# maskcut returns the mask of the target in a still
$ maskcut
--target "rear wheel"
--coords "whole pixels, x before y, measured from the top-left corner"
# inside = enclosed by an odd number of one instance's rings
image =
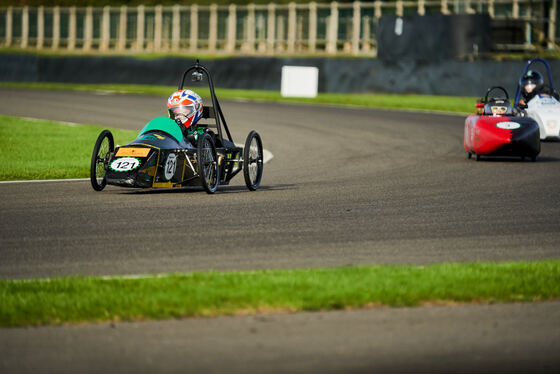
[[[467,154],[467,158],[470,159],[471,159],[472,155],[472,153],[468,152]]]
[[[481,155],[477,154],[475,156],[476,161],[480,161],[480,156]]]
[[[252,191],[256,190],[259,186],[261,181],[263,170],[263,150],[261,138],[257,131],[253,130],[247,136],[243,152],[243,169],[245,181],[247,188]]]
[[[219,168],[216,148],[214,142],[209,134],[205,133],[198,137],[197,146],[197,161],[198,173],[200,176],[202,184],[207,193],[212,194],[216,191],[219,183]]]
[[[114,141],[112,133],[108,130],[103,130],[98,137],[93,150],[91,161],[90,174],[90,178],[93,189],[97,191],[103,190],[106,185],[106,173],[110,156],[110,155],[114,150]]]

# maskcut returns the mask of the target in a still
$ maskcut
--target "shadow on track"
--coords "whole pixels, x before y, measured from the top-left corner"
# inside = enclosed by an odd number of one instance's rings
[[[201,187],[193,186],[194,187],[172,188],[165,188],[133,190],[124,190],[120,191],[121,194],[140,195],[165,194],[182,193],[201,193],[206,192]],[[216,192],[216,194],[225,193],[244,193],[242,192],[251,193],[245,186],[220,186]],[[261,191],[275,191],[286,190],[295,188],[296,184],[281,184],[283,185],[267,186],[260,186],[256,192]]]

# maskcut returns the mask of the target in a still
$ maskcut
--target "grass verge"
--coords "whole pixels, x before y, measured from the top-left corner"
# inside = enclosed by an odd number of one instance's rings
[[[414,306],[435,303],[483,303],[551,300],[560,298],[560,260],[546,260],[534,262],[444,264],[425,266],[368,266],[310,269],[215,272],[200,272],[131,278],[119,277],[111,278],[78,276],[31,280],[0,280],[0,326],[42,325],[93,321],[114,321],[250,314],[266,312],[292,312],[343,309],[382,305],[393,307]]]
[[[103,128],[98,126],[82,125],[70,125],[52,121],[23,119],[15,117],[0,116],[0,180],[47,179],[70,178],[88,178],[91,156],[97,137]],[[137,132],[112,129],[116,144],[124,144],[134,139]]]
[[[447,112],[465,114],[474,112],[476,98],[470,97],[461,97],[426,95],[368,94],[349,94],[321,93],[315,98],[283,98],[278,91],[226,89],[220,88],[215,91],[219,99],[238,99],[260,101],[302,103],[323,105],[354,106],[383,109]],[[161,96],[165,99],[175,90],[176,86],[138,85],[124,84],[78,84],[56,83],[10,83],[2,82],[0,87],[8,87],[34,89],[57,90],[95,91],[155,95]],[[208,89],[195,89],[203,97],[209,97]]]

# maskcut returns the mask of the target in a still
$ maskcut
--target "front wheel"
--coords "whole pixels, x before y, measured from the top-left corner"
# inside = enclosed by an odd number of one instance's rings
[[[246,186],[249,190],[254,191],[259,187],[261,181],[263,170],[263,147],[261,138],[257,131],[253,130],[247,136],[243,152],[243,169]]]
[[[219,169],[217,153],[214,141],[208,133],[204,133],[198,137],[197,146],[197,155],[198,173],[200,176],[202,184],[207,193],[212,194],[216,191],[219,184]]]
[[[98,137],[94,147],[91,160],[90,175],[91,184],[94,190],[99,191],[103,190],[106,185],[106,178],[105,178],[109,160],[111,154],[114,150],[114,139],[112,133],[108,130],[103,130]]]

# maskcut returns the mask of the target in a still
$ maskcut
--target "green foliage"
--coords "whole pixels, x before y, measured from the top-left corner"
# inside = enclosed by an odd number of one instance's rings
[[[0,280],[0,326],[17,326],[55,324],[71,322],[155,319],[281,312],[308,311],[356,308],[378,305],[385,305],[393,307],[418,306],[422,304],[520,302],[551,300],[560,298],[560,259],[534,262],[443,264],[424,266],[367,266],[309,269],[217,272],[202,272],[133,278],[119,277],[62,277],[43,280]]]
[[[89,177],[91,154],[97,137],[103,128],[97,126],[71,125],[50,121],[21,119],[12,117],[0,116],[0,180],[45,179],[72,178],[85,178]],[[115,137],[116,144],[123,144],[135,138],[136,133],[132,131],[112,130]]]

